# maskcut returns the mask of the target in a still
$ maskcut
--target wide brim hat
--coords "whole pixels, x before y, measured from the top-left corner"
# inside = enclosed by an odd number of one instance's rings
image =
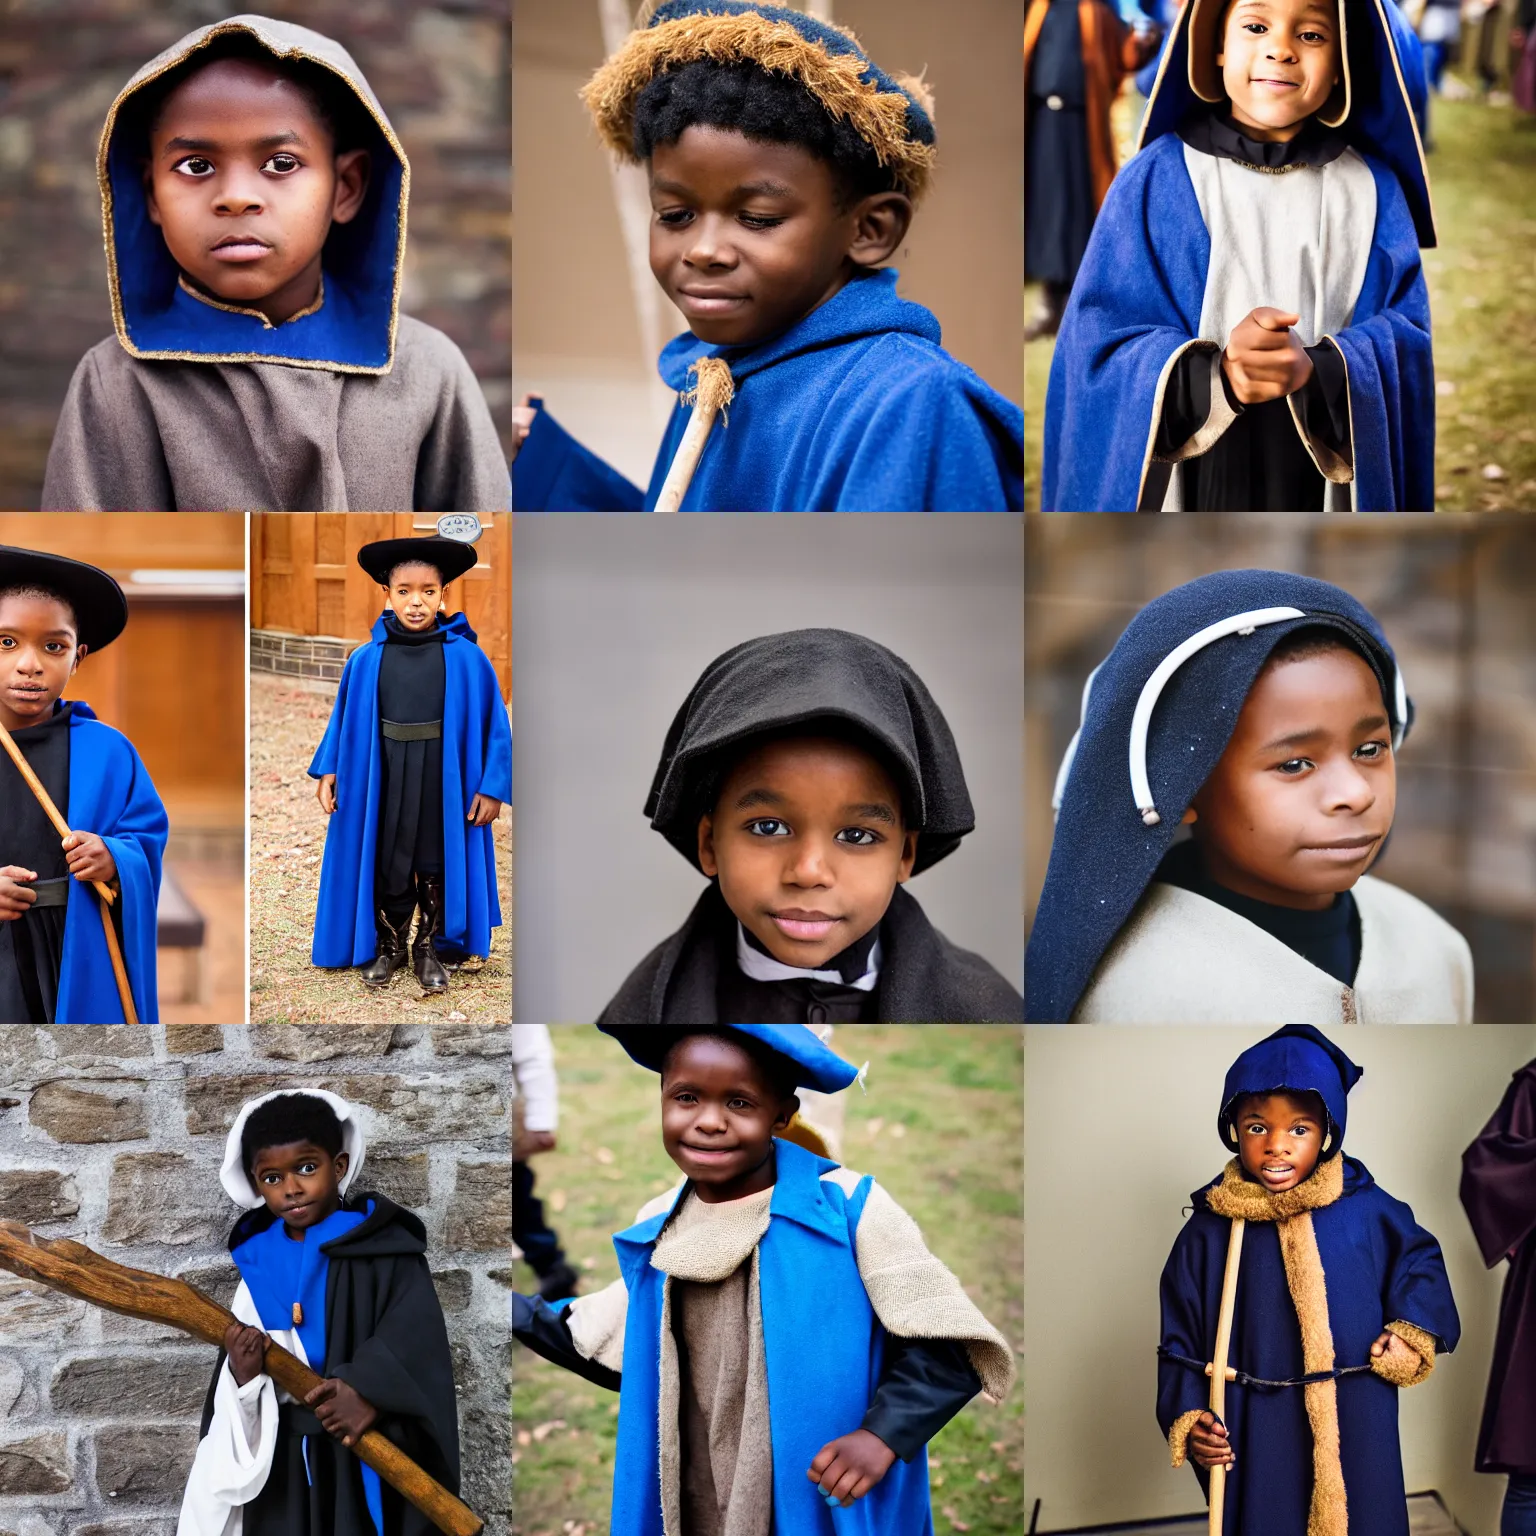
[[[1190,87],[1202,100],[1213,104],[1225,100],[1227,96],[1220,67],[1214,62],[1221,43],[1220,30],[1222,19],[1230,5],[1238,0],[1187,0],[1189,38],[1188,57],[1188,75]],[[1316,115],[1319,121],[1331,128],[1339,128],[1348,117],[1351,103],[1351,77],[1348,42],[1347,0],[1338,0],[1338,41],[1341,64],[1340,79],[1324,106]]]
[[[56,592],[70,603],[76,615],[79,641],[93,652],[99,651],[121,635],[128,621],[128,602],[119,584],[105,571],[91,565],[54,554],[0,545],[0,588],[16,586],[38,587]]]
[[[343,1150],[349,1156],[349,1167],[339,1186],[340,1194],[344,1197],[359,1175],[366,1155],[366,1138],[357,1120],[355,1108],[337,1095],[317,1088],[288,1088],[274,1091],[247,1102],[241,1109],[226,1139],[225,1154],[220,1173],[220,1183],[232,1200],[244,1210],[256,1210],[264,1203],[245,1170],[242,1152],[242,1134],[250,1115],[258,1108],[276,1098],[296,1095],[321,1100],[331,1108],[341,1125]]]
[[[1347,1096],[1365,1070],[1313,1025],[1286,1025],[1242,1053],[1227,1072],[1217,1124],[1218,1133],[1229,1150],[1239,1150],[1233,1109],[1244,1097],[1279,1092],[1311,1092],[1321,1097],[1330,1119],[1319,1160],[1331,1158],[1341,1150],[1347,1119]]]
[[[429,564],[439,569],[445,585],[462,575],[477,564],[477,555],[472,545],[435,535],[386,539],[365,545],[358,552],[357,563],[379,585],[388,586],[391,571],[401,563],[416,562]]]
[[[634,111],[641,92],[658,74],[704,59],[723,65],[746,63],[799,82],[832,117],[849,124],[891,174],[897,189],[916,201],[926,189],[936,157],[932,94],[916,77],[887,73],[872,62],[852,32],[786,7],[751,3],[747,0],[668,0],[605,61],[580,93],[605,143],[622,157],[634,161]]]
[[[680,1037],[695,1033],[737,1033],[770,1050],[784,1062],[796,1086],[833,1094],[846,1088],[859,1078],[862,1072],[825,1045],[807,1025],[728,1025],[694,1030],[685,1027],[598,1025],[599,1030],[614,1037],[637,1064],[659,1073],[666,1054]]]

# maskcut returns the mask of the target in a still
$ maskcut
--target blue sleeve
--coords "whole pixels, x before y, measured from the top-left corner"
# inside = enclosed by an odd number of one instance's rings
[[[336,698],[325,732],[307,772],[310,777],[318,779],[328,774],[335,774],[340,753],[342,725],[351,682],[354,675],[354,663],[361,652],[360,648],[351,653],[345,663]]]
[[[1405,1321],[1435,1336],[1443,1353],[1453,1352],[1460,1338],[1460,1323],[1439,1244],[1434,1237],[1415,1222],[1410,1207],[1392,1199],[1387,1220],[1389,1263],[1383,1299],[1384,1322]]]
[[[1203,1256],[1206,1248],[1194,1224],[1197,1216],[1181,1230],[1162,1272],[1160,1283],[1161,1331],[1161,1350],[1193,1360],[1208,1361],[1215,1332],[1215,1319],[1208,1314]],[[1178,1419],[1193,1410],[1205,1410],[1209,1405],[1210,1386],[1206,1376],[1161,1354],[1158,1363],[1157,1419],[1165,1440]]]
[[[511,802],[511,730],[509,714],[501,696],[499,680],[490,659],[477,648],[476,653],[480,660],[479,670],[484,675],[484,766],[478,792],[505,804]]]
[[[645,498],[639,488],[564,430],[546,409],[540,409],[512,464],[512,504],[516,511],[609,511],[642,510]]]

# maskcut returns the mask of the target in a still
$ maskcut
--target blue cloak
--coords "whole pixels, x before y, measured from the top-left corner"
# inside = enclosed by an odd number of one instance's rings
[[[714,347],[687,332],[668,343],[660,358],[660,375],[674,391],[690,388],[689,367],[703,357],[724,357],[736,382],[736,396],[712,431],[680,510],[737,511],[1022,510],[1022,411],[942,349],[940,326],[930,310],[897,296],[897,271],[887,268],[861,275],[785,333],[751,348]],[[679,404],[673,411],[645,496],[541,412],[513,464],[513,503],[518,510],[653,510],[693,408]]]
[[[872,1181],[866,1175],[850,1198],[820,1175],[839,1165],[779,1139],[769,1225],[759,1245],[760,1292],[773,1454],[773,1536],[933,1536],[925,1451],[908,1462],[896,1460],[878,1486],[848,1509],[831,1510],[805,1474],[825,1443],[859,1427],[877,1389],[886,1336],[859,1277],[854,1239]],[[658,1440],[661,1341],[665,1276],[649,1261],[669,1210],[615,1235],[613,1240],[628,1296],[611,1525],[612,1536],[663,1536]]]
[[[140,1023],[158,1022],[157,953],[157,904],[168,825],[165,809],[134,746],[122,733],[99,721],[86,703],[74,700],[70,726],[69,822],[72,828],[101,835],[116,864],[121,885],[120,912],[123,957]],[[73,880],[68,889],[63,955],[56,1013],[57,1023],[125,1023],[94,890]]]
[[[1047,393],[1042,473],[1043,511],[1157,511],[1166,477],[1153,471],[1152,452],[1159,421],[1160,381],[1175,354],[1196,340],[1212,252],[1176,128],[1200,103],[1188,81],[1188,5],[1173,26],[1143,122],[1139,152],[1118,172],[1102,206],[1058,334]],[[1350,324],[1332,336],[1346,362],[1354,463],[1352,507],[1359,512],[1433,509],[1435,396],[1428,296],[1418,250],[1436,243],[1424,157],[1402,59],[1412,57],[1411,32],[1392,0],[1348,0],[1351,107],[1341,131],[1368,165],[1376,185],[1377,213],[1371,251]]]
[[[462,613],[443,621],[445,677],[443,732],[444,928],[436,943],[439,950],[484,956],[490,953],[491,929],[501,924],[492,827],[472,827],[465,821],[476,792],[507,803],[511,798],[511,733],[496,674]],[[307,773],[314,778],[335,773],[337,808],[327,828],[311,962],[328,968],[364,964],[377,954],[374,877],[382,771],[378,706],[378,679],[386,631],[382,614],[371,631],[371,643],[358,647],[347,660],[328,727]]]

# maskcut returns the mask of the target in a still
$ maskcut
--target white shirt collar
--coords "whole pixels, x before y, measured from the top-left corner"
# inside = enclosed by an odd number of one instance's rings
[[[837,970],[813,970],[784,965],[748,943],[743,927],[738,920],[737,943],[737,962],[742,972],[752,979],[764,982],[805,979],[840,985],[849,985],[862,992],[872,992],[877,984],[881,959],[880,941],[877,937],[871,949],[865,974],[853,983],[845,983]]]

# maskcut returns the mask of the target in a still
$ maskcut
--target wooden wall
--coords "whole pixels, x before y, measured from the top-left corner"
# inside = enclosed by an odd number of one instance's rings
[[[384,605],[380,587],[357,565],[357,553],[365,544],[386,538],[419,536],[435,532],[436,519],[430,515],[406,513],[260,513],[251,518],[252,628],[357,641],[365,639]],[[464,611],[497,671],[504,699],[511,695],[511,514],[497,514],[475,546],[478,564],[447,589],[444,599],[450,612]]]

